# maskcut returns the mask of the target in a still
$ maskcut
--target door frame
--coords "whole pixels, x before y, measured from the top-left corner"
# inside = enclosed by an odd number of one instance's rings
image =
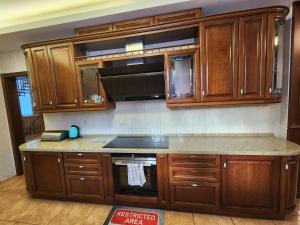
[[[15,107],[15,103],[19,104],[19,101],[17,97],[17,93],[12,90],[8,88],[9,82],[10,82],[17,79],[15,78],[23,76],[28,76],[28,75],[27,71],[21,71],[21,72],[1,74],[1,79],[3,91],[5,105],[8,122],[11,142],[14,159],[16,171],[17,176],[18,175],[22,175],[23,173],[23,166],[20,152],[18,148],[20,144],[25,143],[25,138],[24,136],[22,122],[19,126],[13,122],[16,121],[16,116],[18,116],[22,118],[20,107]],[[17,108],[17,110],[13,110],[13,108],[15,109]]]

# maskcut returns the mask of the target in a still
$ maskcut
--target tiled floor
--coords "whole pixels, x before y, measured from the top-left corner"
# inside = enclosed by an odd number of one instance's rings
[[[105,205],[81,203],[57,201],[37,199],[32,199],[27,193],[26,194],[24,176],[15,177],[0,184],[0,225],[85,225],[102,225],[108,214],[112,206]],[[236,218],[199,214],[165,211],[165,225],[300,225],[300,202],[297,210],[284,221],[260,220],[240,218]]]

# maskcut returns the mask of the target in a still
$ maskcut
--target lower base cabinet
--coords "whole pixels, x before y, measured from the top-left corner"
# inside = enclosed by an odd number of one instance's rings
[[[215,183],[196,183],[181,181],[175,182],[170,182],[171,207],[175,209],[189,209],[193,210],[208,209],[220,209],[220,204],[219,200],[220,198],[220,189],[219,184]]]
[[[104,200],[104,195],[103,178],[90,176],[66,175],[66,179],[68,195],[68,196],[72,198],[87,199]]]
[[[158,196],[151,206],[141,197],[126,198],[123,204],[133,204],[139,207],[152,207],[175,210],[224,214],[224,215],[269,218],[282,218],[296,208],[297,180],[298,176],[299,160],[298,156],[285,157],[275,156],[236,156],[172,154],[157,154],[157,174]],[[112,159],[110,154],[86,153],[22,152],[27,189],[33,196],[42,197],[58,197],[68,199],[114,204],[118,201],[118,196],[114,192],[112,166]]]

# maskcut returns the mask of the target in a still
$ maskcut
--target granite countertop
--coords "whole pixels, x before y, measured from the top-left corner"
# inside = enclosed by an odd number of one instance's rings
[[[89,152],[124,153],[159,153],[182,154],[205,154],[240,155],[258,155],[281,156],[300,155],[300,145],[298,145],[280,138],[275,137],[272,135],[169,135],[169,149],[138,149],[132,148],[128,149],[116,148],[103,148],[104,145],[114,139],[118,135],[100,135],[98,136],[89,136],[73,140],[66,140],[59,142],[43,142],[38,139],[30,141],[20,146],[20,151],[32,151],[55,152]]]

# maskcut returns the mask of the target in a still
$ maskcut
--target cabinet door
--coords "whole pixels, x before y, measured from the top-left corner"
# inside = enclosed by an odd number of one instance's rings
[[[69,198],[70,197],[79,198],[87,199],[85,198],[96,199],[100,199],[100,200],[104,199],[103,177],[91,176],[70,175],[69,174],[66,178],[68,193]]]
[[[169,206],[169,189],[168,162],[168,155],[166,154],[157,154],[156,159],[157,157],[157,175],[158,195],[158,202],[160,206],[161,207],[165,207],[165,208]]]
[[[31,80],[34,80],[33,84],[33,88],[36,92],[38,107],[39,110],[46,110],[54,108],[54,101],[55,97],[54,93],[53,78],[51,73],[50,70],[49,60],[46,46],[41,47],[31,48],[31,55],[33,71],[32,78]]]
[[[225,211],[233,211],[241,213],[255,213],[269,215],[275,215],[278,211],[278,190],[279,182],[280,160],[278,157],[237,156],[224,156],[223,159],[222,184],[222,204]]]
[[[202,101],[222,101],[235,100],[237,97],[237,71],[238,59],[237,55],[238,27],[238,18],[230,18],[228,19],[206,21],[200,23],[200,31],[201,67]]]
[[[181,181],[170,181],[170,194],[171,198],[170,199],[171,207],[175,209],[202,209],[219,209],[220,205],[220,185],[217,183],[193,182]]]
[[[80,107],[87,108],[92,108],[97,107],[102,108],[108,105],[108,100],[105,92],[100,80],[100,77],[98,73],[98,64],[96,63],[92,64],[88,63],[88,64],[77,65],[77,71],[78,77],[77,75],[79,93]]]
[[[266,31],[267,27],[266,25],[267,17],[264,13],[263,15],[258,15],[243,17],[240,18],[239,25],[239,97],[242,99],[263,99],[265,92],[265,72],[266,50]]]
[[[105,199],[108,203],[112,203],[114,199],[114,193],[113,174],[112,169],[113,167],[111,154],[106,153],[104,154],[103,155],[103,167],[104,187]]]
[[[53,75],[56,97],[56,108],[76,108],[78,103],[78,96],[76,76],[75,67],[73,48],[72,43],[68,43],[64,44],[60,44],[48,46],[48,49],[50,61],[51,71]]]
[[[299,161],[299,157],[297,156],[293,156],[295,157],[284,157],[282,158],[281,171],[281,183],[280,198],[281,196],[280,202],[282,203],[280,207],[280,210],[283,215],[287,213],[289,213],[293,212],[296,207],[297,201],[297,183],[298,175]]]
[[[30,154],[25,152],[22,152],[22,159],[24,175],[25,175],[26,189],[29,193],[32,193],[32,182],[31,177],[32,177],[31,173]]]
[[[196,102],[198,98],[199,89],[198,85],[199,81],[199,50],[195,49],[191,50],[183,50],[172,53],[165,53],[166,85],[167,103],[183,103]]]
[[[49,196],[66,197],[66,190],[64,172],[63,162],[63,158],[61,153],[31,153],[30,156],[31,171],[32,179],[32,194],[40,196]]]

